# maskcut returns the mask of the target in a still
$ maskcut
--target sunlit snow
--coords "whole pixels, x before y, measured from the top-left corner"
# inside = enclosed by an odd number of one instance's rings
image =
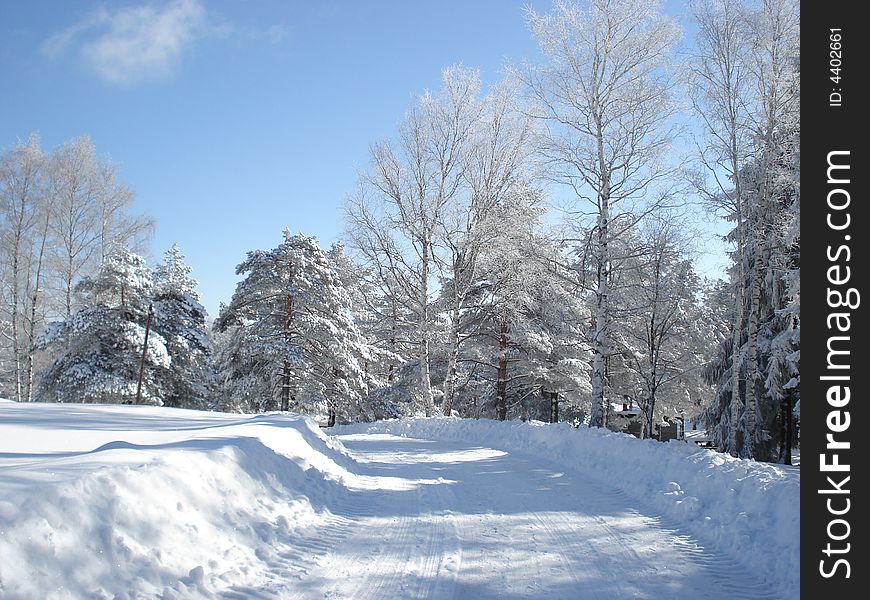
[[[329,437],[310,419],[290,414],[238,415],[141,406],[58,405],[1,403],[0,412],[0,597],[7,598],[615,598],[790,598],[798,596],[798,474],[793,470],[727,458],[686,444],[643,442],[625,436],[560,426],[449,419],[413,420],[339,428]]]

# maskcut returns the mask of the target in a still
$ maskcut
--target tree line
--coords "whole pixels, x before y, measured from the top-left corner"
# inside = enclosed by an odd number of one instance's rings
[[[534,419],[613,427],[615,411],[627,404],[641,410],[641,436],[650,438],[663,415],[682,415],[708,427],[721,450],[743,457],[788,462],[799,406],[799,6],[794,0],[699,0],[690,6],[696,33],[689,48],[680,48],[681,29],[653,3],[634,0],[557,1],[545,15],[528,10],[525,18],[544,58],[539,62],[510,66],[500,81],[485,87],[477,70],[459,65],[444,69],[441,86],[414,99],[392,137],[372,144],[368,163],[344,203],[345,241],[322,250],[316,239],[287,230],[277,248],[251,251],[235,270],[241,281],[214,321],[209,323],[179,249],[174,247],[152,271],[136,253],[151,223],[130,213],[131,192],[84,139],[44,156],[34,138],[0,157],[0,230],[3,236],[2,394],[22,400],[132,401],[237,411],[293,410],[322,416],[328,424],[415,414]],[[722,280],[704,280],[693,265],[698,243],[689,219],[699,213],[729,222],[730,267]]]

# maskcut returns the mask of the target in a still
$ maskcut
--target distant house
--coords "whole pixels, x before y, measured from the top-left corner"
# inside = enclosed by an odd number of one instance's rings
[[[685,435],[684,420],[682,416],[670,417],[666,415],[662,418],[662,422],[655,425],[655,437],[663,442],[673,439],[680,440],[685,440]]]
[[[641,411],[639,407],[636,407],[630,397],[625,397],[626,401],[620,404],[616,403],[611,403],[611,412],[607,422],[608,429],[618,432],[627,433],[636,437],[640,438],[642,434],[642,426]]]
[[[686,432],[685,436],[687,441],[692,441],[700,447],[710,449],[714,449],[718,448],[707,431],[702,429],[698,430],[692,430]]]
[[[638,438],[642,435],[643,420],[641,408],[635,406],[631,398],[627,396],[622,404],[611,403],[611,411],[607,426],[609,430],[630,434]],[[655,424],[652,437],[661,441],[667,441],[672,439],[685,440],[685,434],[684,421],[682,415],[669,416],[665,415],[660,423]]]

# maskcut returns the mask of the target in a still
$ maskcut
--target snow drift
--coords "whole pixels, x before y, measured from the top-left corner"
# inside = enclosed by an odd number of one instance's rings
[[[328,508],[343,491],[350,461],[340,444],[324,436],[314,422],[304,417],[270,414],[253,416],[210,413],[141,406],[49,405],[3,403],[0,409],[0,573],[0,596],[6,600],[42,598],[126,598],[129,590],[136,590],[132,597],[211,597],[212,588],[240,590],[288,575],[289,566],[277,559],[290,553],[290,535],[329,519]]]
[[[88,598],[148,598],[281,597],[329,548],[322,535],[349,525],[342,521],[364,490],[401,491],[440,481],[374,474],[335,438],[325,435],[311,419],[291,414],[238,415],[141,406],[21,404],[2,402],[0,410],[0,595],[4,600]],[[798,598],[799,478],[797,470],[738,460],[680,443],[641,442],[620,434],[555,425],[443,419],[393,421],[336,428],[335,434],[376,433],[467,442],[517,454],[542,455],[565,471],[576,470],[632,495],[647,514],[662,515],[662,522],[685,532],[741,564],[779,598]],[[419,477],[437,474],[418,466]]]
[[[672,526],[682,529],[703,543],[711,544],[727,554],[775,591],[779,598],[799,598],[799,541],[800,517],[798,469],[739,459],[682,442],[661,443],[653,440],[643,440],[605,430],[572,427],[566,424],[548,424],[536,422],[506,422],[435,417],[384,421],[371,424],[358,424],[336,428],[341,433],[385,433],[416,438],[465,441],[511,452],[546,457],[568,471],[572,470],[622,489],[641,503],[647,503]]]

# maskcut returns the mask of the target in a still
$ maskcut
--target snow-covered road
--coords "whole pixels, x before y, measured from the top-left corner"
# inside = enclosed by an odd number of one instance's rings
[[[464,443],[424,440],[381,434],[357,434],[338,437],[355,455],[367,483],[351,493],[335,511],[336,521],[298,550],[306,559],[294,576],[298,578],[280,593],[306,598],[470,598],[603,598],[670,598],[775,598],[765,588],[726,557],[697,544],[686,534],[652,516],[617,489],[565,472],[546,460]]]
[[[791,599],[799,596],[799,473],[791,469],[736,459],[684,444],[666,444],[565,425],[449,419],[407,419],[321,430],[313,420],[294,414],[238,415],[141,406],[0,403],[0,599],[51,600],[160,598],[164,600],[334,599],[355,598],[366,600],[526,598],[531,599]]]

